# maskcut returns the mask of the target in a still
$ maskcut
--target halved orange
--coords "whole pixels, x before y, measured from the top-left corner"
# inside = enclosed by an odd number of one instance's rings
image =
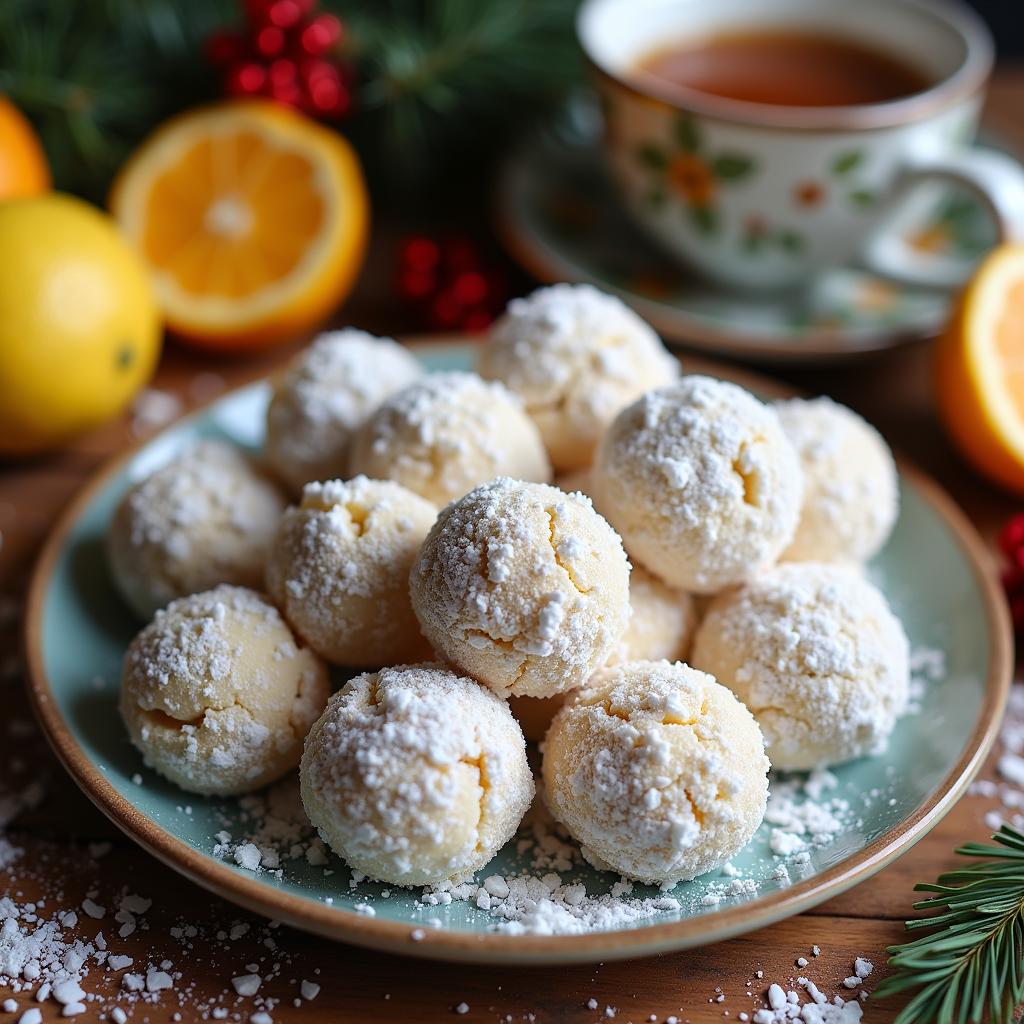
[[[18,108],[5,97],[0,96],[0,200],[35,196],[49,191],[51,187],[51,176],[45,153],[31,124]]]
[[[963,294],[957,311],[936,347],[936,395],[940,414],[955,443],[976,468],[999,485],[1024,496],[1024,244],[1009,244],[998,247],[982,262]]]
[[[245,100],[222,103],[181,114],[156,130],[131,157],[116,179],[109,202],[113,213],[150,268],[168,327],[186,339],[211,349],[236,350],[266,347],[295,337],[317,326],[336,309],[351,289],[362,263],[369,223],[369,204],[360,164],[351,146],[338,134],[297,113],[267,101]]]

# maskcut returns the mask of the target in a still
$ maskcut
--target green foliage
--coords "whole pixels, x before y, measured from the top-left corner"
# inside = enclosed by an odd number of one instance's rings
[[[919,883],[914,889],[936,894],[914,905],[915,909],[939,913],[906,922],[907,930],[934,929],[930,935],[890,948],[889,964],[896,970],[877,987],[873,998],[883,998],[911,990],[919,989],[896,1018],[896,1024],[978,1024],[987,1013],[991,1024],[1011,1024],[1014,1007],[1024,999],[1024,835],[1005,824],[993,838],[998,846],[971,842],[955,850],[960,855],[987,859],[940,876],[937,884]]]
[[[453,167],[468,172],[495,148],[514,120],[557,96],[578,77],[579,68],[572,24],[576,0],[324,0],[323,7],[342,17],[359,71],[355,116],[341,128],[353,134],[374,171],[409,184],[449,175]],[[168,114],[219,95],[220,83],[203,56],[203,43],[213,28],[238,26],[242,19],[239,0],[1,0],[0,5],[0,88],[36,123],[53,166],[58,187],[100,198],[125,155]]]
[[[227,0],[4,0],[0,5],[0,89],[36,124],[51,163],[57,187],[101,199],[113,173],[128,152],[157,123],[172,112],[215,93],[216,83],[201,54],[202,41],[214,26],[223,22],[234,8]]]

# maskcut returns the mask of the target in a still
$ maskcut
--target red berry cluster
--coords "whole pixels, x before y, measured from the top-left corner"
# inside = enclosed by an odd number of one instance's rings
[[[405,238],[399,249],[396,287],[399,295],[415,312],[422,326],[438,330],[480,331],[486,328],[503,309],[508,297],[508,285],[505,274],[487,263],[475,241],[464,236],[451,236],[439,239],[423,236]]]
[[[316,0],[244,0],[245,27],[238,31],[217,31],[207,40],[206,51],[208,59],[222,73],[226,93],[237,96],[263,96],[317,117],[340,118],[351,110],[354,75],[350,64],[338,59],[337,54],[344,32],[343,24],[331,14],[314,14]]]
[[[1024,513],[1018,513],[1010,518],[1004,526],[999,535],[999,546],[1009,562],[1009,567],[1004,570],[1002,578],[1008,601],[1015,630],[1024,635]]]

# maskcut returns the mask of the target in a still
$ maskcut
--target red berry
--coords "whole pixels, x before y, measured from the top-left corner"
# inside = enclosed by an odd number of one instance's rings
[[[444,289],[435,296],[431,309],[434,325],[442,329],[450,329],[458,326],[462,311],[460,306],[448,289]]]
[[[269,81],[272,86],[282,86],[296,83],[298,78],[298,68],[294,61],[286,58],[280,58],[272,62],[269,67]]]
[[[433,291],[436,285],[436,279],[433,274],[425,271],[410,268],[403,271],[400,275],[398,283],[399,290],[404,298],[412,300],[419,300],[427,298]]]
[[[478,308],[466,314],[463,318],[461,327],[466,331],[472,333],[482,331],[488,328],[493,321],[493,315],[489,310],[482,308]]]
[[[309,5],[305,4],[299,0],[272,0],[267,9],[267,19],[269,23],[283,29],[290,29],[296,26],[307,12]]]
[[[452,285],[452,291],[455,298],[460,304],[467,307],[476,305],[483,302],[487,298],[488,288],[487,281],[480,271],[462,271],[455,278]]]
[[[1024,546],[1024,513],[1016,513],[1006,522],[1000,532],[998,540],[1000,548],[1008,558],[1013,559]]]
[[[231,95],[254,95],[260,92],[266,84],[267,75],[266,70],[262,65],[256,62],[245,62],[232,67],[227,74],[226,89]]]
[[[301,30],[300,39],[300,45],[305,52],[314,56],[320,56],[338,43],[341,39],[343,30],[340,20],[331,14],[320,14],[307,23]]]
[[[238,33],[222,30],[211,34],[205,43],[205,53],[208,60],[215,66],[225,68],[244,57],[246,46],[245,41]]]
[[[411,237],[403,241],[400,250],[400,259],[402,263],[409,267],[422,271],[436,268],[440,260],[440,249],[437,243],[431,239],[424,237]]]
[[[260,55],[265,58],[273,58],[278,56],[284,51],[286,43],[285,33],[278,27],[271,25],[265,25],[258,30],[255,39],[255,48]]]

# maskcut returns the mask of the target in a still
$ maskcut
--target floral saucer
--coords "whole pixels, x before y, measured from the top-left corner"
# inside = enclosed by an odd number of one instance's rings
[[[512,153],[499,180],[497,203],[499,233],[513,257],[538,279],[587,281],[621,296],[668,339],[700,350],[761,361],[811,362],[850,357],[938,334],[949,315],[954,292],[947,288],[910,286],[852,266],[824,272],[800,292],[746,293],[730,291],[687,270],[640,230],[625,210],[606,171],[596,108],[575,101],[554,121],[532,131]],[[885,245],[916,265],[934,264],[936,280],[948,281],[976,262],[994,243],[994,229],[979,200],[941,184],[923,186],[887,232]]]

